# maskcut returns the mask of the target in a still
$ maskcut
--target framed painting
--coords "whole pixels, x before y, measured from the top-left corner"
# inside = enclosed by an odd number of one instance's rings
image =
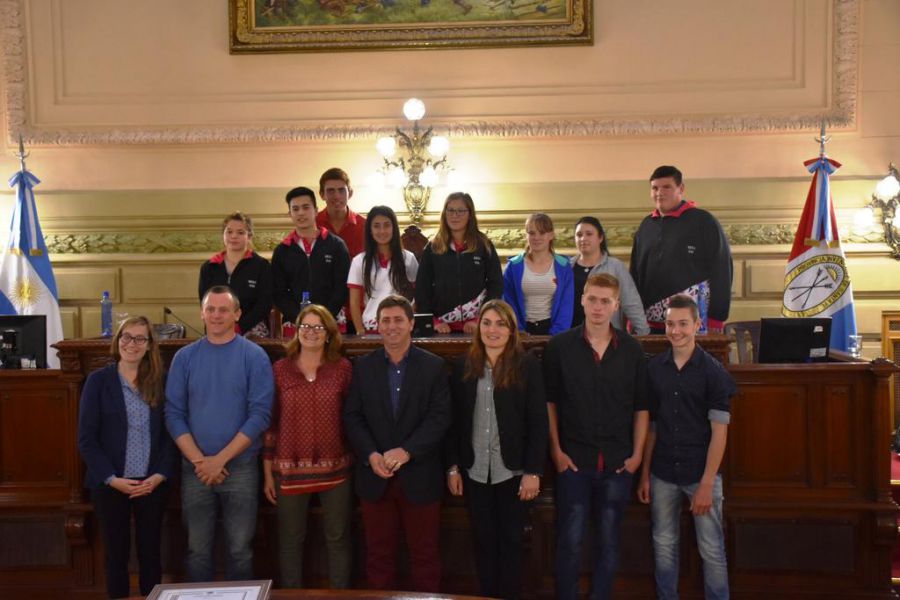
[[[386,49],[432,49],[456,47],[495,47],[537,45],[589,44],[593,43],[592,0],[229,0],[230,34],[230,52],[235,53],[336,51]]]

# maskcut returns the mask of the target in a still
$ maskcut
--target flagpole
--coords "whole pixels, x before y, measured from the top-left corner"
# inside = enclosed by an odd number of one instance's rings
[[[826,156],[825,149],[825,144],[829,141],[831,136],[826,136],[826,120],[823,116],[821,123],[820,133],[819,137],[814,138],[815,141],[819,142],[820,146],[820,158],[824,158]]]
[[[30,152],[26,153],[24,147],[23,138],[21,132],[19,135],[19,147],[18,152],[16,155],[20,161],[20,170],[22,173],[26,173],[26,166],[25,161],[26,157],[30,155]]]

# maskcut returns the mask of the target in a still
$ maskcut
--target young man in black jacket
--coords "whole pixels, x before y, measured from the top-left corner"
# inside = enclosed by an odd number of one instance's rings
[[[659,166],[650,177],[651,194],[655,207],[652,213],[643,219],[634,237],[630,266],[630,272],[640,294],[652,333],[665,334],[665,314],[668,298],[679,293],[685,293],[697,300],[701,308],[701,323],[713,332],[721,332],[729,315],[733,270],[732,259],[728,241],[720,224],[711,213],[697,207],[694,202],[685,199],[685,188],[681,171],[673,166]]]
[[[300,312],[303,293],[308,291],[310,302],[326,306],[340,324],[347,322],[342,310],[348,299],[347,277],[349,272],[350,258],[346,245],[339,237],[316,225],[316,196],[314,191],[305,187],[297,187],[288,192],[285,198],[295,229],[274,249],[272,263],[274,286],[274,302],[281,312],[285,321],[293,322]]]

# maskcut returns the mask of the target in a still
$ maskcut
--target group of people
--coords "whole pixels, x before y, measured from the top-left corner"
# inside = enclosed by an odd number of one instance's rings
[[[310,496],[317,493],[323,510],[329,584],[336,589],[350,586],[352,549],[350,531],[354,491],[362,512],[368,587],[396,589],[399,534],[405,532],[413,588],[436,592],[440,585],[440,504],[445,492],[464,497],[471,519],[481,594],[512,599],[520,596],[523,534],[530,502],[539,495],[548,451],[556,472],[558,598],[577,598],[581,546],[589,519],[594,519],[592,598],[610,598],[618,560],[619,524],[638,475],[637,498],[651,505],[659,598],[677,598],[680,511],[683,495],[691,500],[708,598],[728,598],[728,585],[722,526],[722,485],[719,473],[735,384],[728,372],[695,342],[700,328],[719,329],[728,314],[719,297],[722,276],[730,281],[730,264],[723,274],[702,269],[715,251],[728,251],[719,224],[683,199],[684,184],[662,166],[650,180],[656,209],[639,228],[654,239],[636,240],[630,273],[608,253],[602,224],[591,216],[580,219],[575,229],[579,256],[565,259],[553,251],[553,223],[547,215],[535,214],[526,221],[527,247],[502,272],[496,251],[477,225],[474,203],[467,193],[450,194],[442,211],[440,228],[418,261],[400,246],[397,218],[388,207],[374,207],[364,219],[346,206],[353,191],[343,170],[330,168],[319,183],[327,208],[317,215],[315,192],[296,187],[285,197],[296,229],[275,249],[271,266],[251,249],[252,223],[239,212],[223,222],[224,249],[201,268],[201,315],[207,335],[179,350],[165,374],[152,324],[142,316],[124,320],[112,341],[113,364],[90,375],[82,392],[78,442],[107,552],[107,585],[110,598],[129,595],[130,519],[134,517],[141,594],[160,581],[160,529],[170,479],[180,471],[183,521],[188,537],[186,573],[191,582],[214,578],[213,543],[218,516],[222,518],[228,579],[251,579],[259,493],[277,508],[281,586],[302,586],[303,549]],[[444,360],[412,344],[415,311],[433,314],[436,331],[470,333],[472,343],[447,374]],[[272,365],[264,350],[242,334],[265,332],[270,301],[296,326],[283,358]],[[672,296],[640,298],[642,277],[657,277],[655,261],[696,262],[684,277],[666,273],[668,284],[680,286]],[[342,354],[342,329],[381,335],[382,347],[351,362]],[[639,333],[661,326],[672,347],[648,361],[627,326]],[[551,335],[541,359],[522,348],[521,332]]]
[[[509,259],[504,270],[491,240],[479,229],[474,201],[468,193],[451,193],[444,202],[438,230],[418,259],[401,245],[401,232],[393,209],[375,205],[364,218],[348,207],[353,191],[348,174],[340,168],[327,169],[320,178],[318,194],[307,186],[290,189],[285,199],[294,228],[273,251],[271,263],[254,251],[252,218],[239,211],[226,216],[222,224],[224,249],[205,262],[200,271],[199,299],[214,285],[227,285],[238,295],[243,309],[237,333],[263,337],[269,335],[269,313],[274,304],[286,323],[293,323],[305,302],[327,306],[344,333],[376,333],[375,313],[379,300],[394,293],[414,301],[416,313],[432,314],[437,333],[473,332],[480,306],[488,300],[502,298],[514,308],[521,332],[552,336],[584,321],[581,296],[585,280],[591,273],[612,273],[621,283],[621,308],[612,319],[615,326],[639,335],[663,332],[667,298],[685,292],[698,302],[703,330],[721,331],[729,312],[733,266],[727,239],[715,217],[685,199],[682,173],[675,167],[661,166],[651,176],[651,193],[656,209],[643,220],[635,235],[629,268],[610,254],[603,225],[595,216],[584,216],[575,223],[576,256],[564,257],[554,250],[555,233],[553,220],[544,213],[534,213],[525,221],[525,251]],[[317,197],[326,205],[317,213]]]

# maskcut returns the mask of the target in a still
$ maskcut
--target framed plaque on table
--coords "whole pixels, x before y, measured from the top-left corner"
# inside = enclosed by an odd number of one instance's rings
[[[272,580],[249,580],[245,581],[167,584],[157,584],[148,596],[146,600],[267,600],[272,586]]]

